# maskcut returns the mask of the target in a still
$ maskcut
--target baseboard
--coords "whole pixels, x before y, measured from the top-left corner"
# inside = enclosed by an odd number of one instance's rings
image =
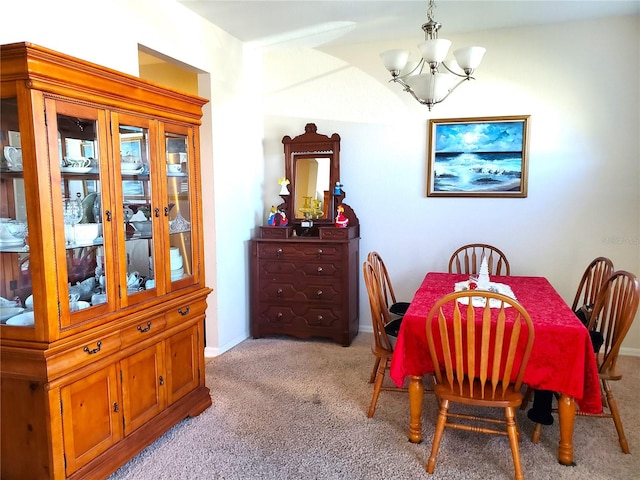
[[[250,334],[246,333],[239,336],[226,343],[226,344],[220,347],[204,347],[204,354],[205,358],[212,358],[220,355],[224,353],[237,345],[248,338]]]

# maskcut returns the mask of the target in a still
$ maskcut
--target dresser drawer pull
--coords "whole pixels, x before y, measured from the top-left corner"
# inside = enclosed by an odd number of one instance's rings
[[[317,257],[320,258],[321,258],[322,254],[323,254],[323,250],[322,249],[318,249],[317,253]]]
[[[101,345],[102,345],[101,341],[98,341],[96,345],[97,345],[97,348],[93,349],[89,349],[88,345],[84,347],[83,350],[85,352],[88,354],[93,354],[98,353],[101,349]]]
[[[317,318],[320,323],[323,319],[323,316],[322,315],[318,315]]]
[[[183,316],[184,316],[188,315],[190,311],[190,307],[188,305],[185,310],[179,309],[178,308],[178,313]]]
[[[323,295],[323,291],[322,290],[318,290],[316,294],[318,296],[316,297],[321,297]]]
[[[323,269],[322,267],[318,267],[317,269],[317,273],[320,274],[322,273]]]
[[[280,257],[283,252],[284,251],[280,248],[278,248],[276,252],[276,256],[279,257]]]
[[[283,292],[284,291],[280,288],[276,291],[276,295],[279,297],[281,297]]]
[[[276,316],[277,319],[280,320],[283,318],[283,314],[280,312],[278,312],[278,314]]]
[[[140,333],[144,333],[150,331],[151,327],[151,323],[149,320],[147,323],[147,326],[145,327],[144,328],[139,325],[138,324],[137,329]]]

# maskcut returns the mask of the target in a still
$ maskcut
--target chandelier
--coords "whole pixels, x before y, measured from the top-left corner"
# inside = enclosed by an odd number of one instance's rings
[[[463,81],[475,79],[471,76],[480,63],[486,50],[482,47],[476,46],[461,48],[454,51],[455,61],[457,68],[451,63],[451,67],[444,63],[451,45],[451,41],[437,38],[441,24],[433,19],[433,10],[436,6],[434,0],[429,0],[427,12],[427,22],[421,26],[425,34],[425,41],[417,45],[423,58],[416,64],[408,64],[409,52],[397,49],[386,51],[380,54],[384,65],[392,75],[390,82],[398,83],[420,103],[428,106],[430,112],[433,105],[443,102]],[[440,66],[444,67],[445,71],[441,71]]]

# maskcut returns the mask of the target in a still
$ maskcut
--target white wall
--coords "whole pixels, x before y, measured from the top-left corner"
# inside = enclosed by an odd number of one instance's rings
[[[279,198],[277,181],[284,173],[281,137],[302,133],[305,123],[316,122],[320,133],[339,133],[342,138],[342,178],[349,202],[361,220],[361,252],[376,249],[383,255],[401,297],[410,298],[427,270],[444,270],[451,250],[463,243],[482,240],[500,246],[509,256],[514,274],[545,275],[568,302],[587,263],[597,255],[609,256],[616,266],[640,274],[640,175],[639,166],[640,96],[638,82],[640,70],[640,21],[638,17],[513,30],[492,31],[449,37],[456,44],[480,43],[489,49],[473,83],[464,85],[430,114],[397,87],[389,84],[377,53],[395,45],[414,50],[418,37],[392,43],[319,50],[284,50],[264,52],[264,71],[260,71],[261,52],[244,49],[241,43],[171,0],[103,0],[99,3],[76,0],[23,0],[5,9],[10,20],[0,31],[0,43],[28,41],[132,74],[137,74],[138,43],[200,70],[200,93],[212,100],[206,107],[201,136],[207,284],[213,288],[206,320],[208,355],[223,352],[248,336],[248,241],[266,219],[268,207]],[[426,125],[429,118],[531,114],[528,199],[426,198]],[[640,320],[636,322],[625,343],[627,353],[640,353]],[[371,328],[364,288],[360,291],[361,329]]]
[[[292,48],[265,54],[265,147],[267,189],[263,195],[264,214],[278,192],[277,178],[283,175],[281,136],[302,134],[305,123],[315,121],[321,134],[341,134],[341,173],[348,202],[361,220],[361,257],[371,250],[380,251],[391,273],[397,294],[408,301],[428,270],[446,270],[448,258],[457,246],[475,241],[497,244],[509,257],[513,274],[546,276],[568,303],[572,302],[580,277],[588,263],[598,255],[610,256],[616,268],[640,274],[640,91],[638,81],[640,70],[640,20],[637,16],[586,22],[485,32],[448,37],[456,45],[481,44],[489,50],[476,73],[477,80],[463,85],[430,113],[396,85],[386,83],[389,77],[377,54],[395,46],[416,52],[419,39],[311,51]],[[426,198],[426,152],[428,119],[531,114],[528,197],[523,199]],[[640,321],[636,321],[626,340],[624,352],[640,354]],[[360,327],[371,331],[368,304],[362,285],[360,297]]]

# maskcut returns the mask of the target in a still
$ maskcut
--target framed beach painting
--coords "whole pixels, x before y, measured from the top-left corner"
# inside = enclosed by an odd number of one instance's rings
[[[450,119],[431,119],[429,125],[427,197],[527,197],[528,124],[529,116],[516,116]]]

